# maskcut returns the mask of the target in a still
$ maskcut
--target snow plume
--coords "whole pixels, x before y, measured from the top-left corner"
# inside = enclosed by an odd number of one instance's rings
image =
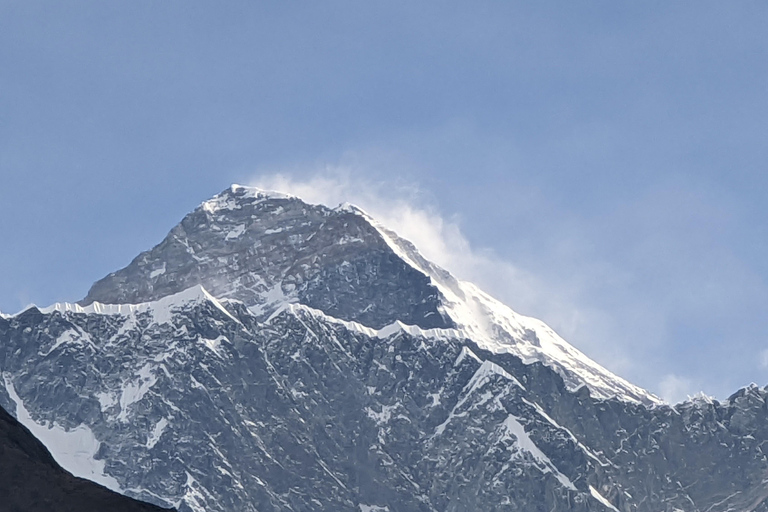
[[[458,208],[474,208],[474,233],[485,231],[485,241],[505,254],[472,245],[462,231],[462,219],[442,205],[424,188],[390,177],[397,175],[420,176],[412,164],[376,154],[341,158],[341,165],[292,167],[281,173],[266,172],[250,182],[255,186],[292,193],[309,202],[331,206],[350,201],[417,246],[424,256],[461,278],[472,282],[520,313],[541,319],[597,363],[673,402],[701,389],[721,398],[750,381],[763,381],[768,367],[768,356],[762,357],[759,339],[768,322],[756,322],[768,297],[768,288],[740,257],[738,246],[721,243],[718,232],[730,233],[741,210],[730,201],[689,183],[661,182],[640,191],[629,200],[607,202],[590,214],[571,203],[588,199],[552,196],[543,186],[512,178],[500,185],[511,192],[508,206],[487,205],[489,216],[486,221],[476,212],[484,207],[476,189],[466,191],[469,199]],[[502,201],[498,193],[487,201]],[[742,376],[746,364],[752,370]],[[398,169],[389,174],[381,169]]]
[[[347,202],[354,204],[400,236],[414,243],[424,257],[448,270],[457,277],[474,283],[520,313],[540,318],[593,359],[618,374],[626,373],[631,363],[621,344],[616,342],[617,332],[615,322],[607,312],[588,307],[578,296],[582,291],[578,283],[549,280],[500,257],[491,249],[473,247],[463,233],[457,217],[444,216],[435,205],[434,199],[416,184],[383,182],[363,178],[344,167],[326,167],[313,175],[301,178],[299,173],[283,173],[263,174],[252,180],[248,185],[293,194],[310,203],[322,204],[332,207]]]
[[[698,390],[691,379],[673,374],[667,374],[658,385],[660,393],[666,400],[673,404],[681,402],[693,396]]]
[[[448,270],[458,278],[474,282],[484,289],[504,300],[511,296],[517,297],[510,305],[526,314],[526,297],[532,297],[542,286],[534,276],[499,258],[490,249],[474,249],[462,232],[457,219],[446,218],[437,208],[431,198],[414,184],[404,183],[395,185],[352,177],[349,171],[342,169],[330,169],[307,179],[297,179],[282,173],[262,176],[250,184],[263,189],[286,192],[299,197],[306,202],[333,207],[345,203],[351,203],[361,208],[386,227],[394,231],[401,237],[412,242],[424,257]]]
[[[455,222],[446,221],[414,184],[385,184],[352,177],[350,172],[342,169],[331,169],[304,180],[296,179],[286,174],[275,174],[261,177],[251,184],[263,189],[286,192],[299,197],[308,203],[321,204],[331,207],[344,203],[351,203],[361,208],[388,228],[414,243],[426,258],[452,271],[459,273],[461,269],[456,266],[458,257],[470,251],[469,244]]]

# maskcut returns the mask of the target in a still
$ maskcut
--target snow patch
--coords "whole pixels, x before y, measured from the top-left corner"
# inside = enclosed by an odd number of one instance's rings
[[[128,419],[129,407],[134,404],[140,401],[157,381],[157,377],[153,374],[151,365],[147,362],[137,373],[138,379],[124,385],[119,402],[121,409],[118,420],[125,423]]]
[[[4,384],[10,398],[16,405],[16,419],[31,431],[34,436],[44,444],[58,464],[71,473],[76,476],[94,481],[116,492],[122,491],[116,479],[104,473],[105,462],[95,458],[101,444],[87,425],[82,424],[68,431],[54,422],[45,425],[38,423],[33,419],[16,392],[10,376],[4,373]]]
[[[150,278],[151,279],[159,276],[165,274],[166,270],[166,264],[167,263],[163,262],[162,267],[158,269],[152,271],[149,276]]]
[[[190,374],[190,378],[191,382],[193,388],[202,390],[207,392],[207,391],[206,387],[201,384],[194,376]]]
[[[606,466],[610,464],[603,461],[594,453],[576,438],[576,436],[568,429],[559,424],[545,412],[543,408],[538,403],[532,402],[523,398],[523,402],[533,407],[540,416],[553,426],[565,432],[574,443],[588,456],[597,462],[601,466]]]
[[[165,430],[169,424],[168,420],[165,418],[161,418],[158,422],[153,428],[152,432],[150,432],[147,438],[146,447],[151,450],[157,443]]]
[[[372,409],[368,407],[365,408],[365,411],[369,418],[373,419],[379,427],[380,426],[390,421],[392,414],[399,406],[399,404],[388,406],[381,406],[381,412],[377,412]]]
[[[613,511],[618,512],[620,511],[614,506],[605,498],[593,487],[590,484],[589,489],[592,496],[594,498],[599,502]]]
[[[502,424],[502,435],[499,441],[501,442],[510,439],[510,435],[514,436],[516,442],[516,446],[519,450],[529,454],[544,468],[540,468],[545,473],[551,472],[563,486],[570,490],[575,491],[577,490],[573,483],[564,475],[559,471],[547,456],[538,448],[525,431],[523,426],[514,415],[509,415]]]
[[[220,351],[220,346],[222,342],[228,342],[228,340],[225,336],[221,335],[214,339],[201,338],[202,342],[207,348],[213,352],[220,358],[224,357],[223,356]]]
[[[39,350],[38,354],[44,357],[50,354],[62,345],[73,343],[82,344],[82,341],[86,341],[92,345],[92,342],[88,334],[79,332],[75,329],[68,329],[61,334],[55,341],[51,347],[45,352]]]
[[[240,224],[229,231],[225,237],[226,240],[233,240],[239,238],[245,232],[246,228],[245,224]]]
[[[95,395],[99,402],[101,411],[103,413],[118,403],[118,401],[115,396],[110,393],[104,392],[100,392]]]
[[[496,364],[490,361],[483,361],[480,367],[475,373],[465,388],[470,388],[467,393],[470,394],[479,387],[481,387],[487,383],[493,375],[498,375],[513,382],[518,388],[525,389],[523,385],[513,376]]]
[[[283,310],[287,305],[296,301],[298,299],[294,296],[285,294],[281,283],[277,283],[270,287],[265,291],[260,294],[260,299],[259,304],[248,307],[249,312],[257,316],[259,316],[267,312],[271,312],[268,322],[277,314]]]
[[[175,504],[175,508],[179,508],[183,502],[194,512],[206,512],[206,500],[201,491],[195,487],[200,487],[196,480],[192,476],[189,472],[186,472],[187,479],[184,486],[185,490],[182,498]]]
[[[273,317],[282,310],[287,310],[295,314],[303,311],[326,322],[337,324],[342,326],[349,331],[365,335],[370,338],[386,339],[401,332],[408,334],[415,337],[419,337],[436,341],[446,341],[455,340],[461,336],[460,331],[453,329],[436,328],[426,329],[396,321],[379,329],[374,329],[354,321],[347,321],[328,315],[322,311],[305,305],[291,302],[284,304],[282,309],[276,311]],[[252,312],[258,312],[252,308],[248,308]]]
[[[463,346],[453,365],[454,367],[458,367],[464,360],[468,356],[478,362],[482,363],[482,360],[472,351],[465,346]]]

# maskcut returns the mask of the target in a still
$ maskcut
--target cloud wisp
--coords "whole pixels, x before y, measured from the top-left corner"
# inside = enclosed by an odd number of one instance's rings
[[[541,318],[566,338],[599,362],[618,374],[633,373],[632,359],[622,344],[616,341],[616,323],[608,313],[579,302],[580,286],[572,282],[553,282],[551,276],[538,275],[503,259],[491,249],[473,247],[463,233],[458,221],[442,214],[426,192],[420,191],[417,185],[405,183],[394,184],[357,177],[350,169],[342,167],[326,167],[316,173],[302,177],[287,173],[265,173],[251,180],[249,184],[265,189],[291,193],[309,202],[334,206],[348,201],[360,207],[383,224],[414,244],[426,258],[443,267],[461,279],[471,281],[521,313]]]
[[[601,215],[580,215],[537,190],[528,191],[516,182],[515,194],[537,197],[532,208],[479,203],[484,197],[472,195],[462,207],[475,204],[475,230],[479,218],[491,248],[471,243],[462,228],[462,217],[441,210],[432,194],[411,182],[371,178],[385,175],[379,167],[353,157],[353,164],[296,168],[283,172],[262,172],[249,184],[294,194],[309,202],[335,206],[346,201],[358,205],[383,224],[415,244],[423,255],[461,279],[471,281],[520,313],[542,319],[576,347],[609,370],[656,393],[673,403],[701,391],[723,398],[751,380],[760,380],[768,365],[768,356],[761,354],[756,365],[749,355],[764,349],[755,340],[766,324],[759,313],[768,291],[739,252],[738,245],[723,242],[734,236],[740,213],[727,198],[688,183],[661,182],[627,200],[613,204]],[[500,219],[506,221],[505,228],[498,228]]]

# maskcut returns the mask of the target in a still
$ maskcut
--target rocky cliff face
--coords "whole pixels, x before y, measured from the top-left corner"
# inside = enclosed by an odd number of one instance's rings
[[[523,317],[423,259],[413,247],[353,207],[328,208],[306,204],[295,198],[234,186],[188,215],[159,245],[97,283],[81,303],[31,309],[0,320],[0,362],[5,386],[0,386],[0,403],[49,437],[52,453],[87,475],[135,497],[189,511],[462,511],[475,510],[768,511],[768,463],[762,449],[768,436],[767,390],[748,387],[722,403],[701,399],[671,407],[593,363],[537,320]],[[65,452],[66,439],[78,439],[88,447],[77,457]]]
[[[397,320],[424,328],[449,327],[453,324],[439,309],[439,295],[427,276],[410,266],[391,251],[377,230],[362,216],[347,208],[332,209],[304,203],[299,198],[234,186],[188,214],[157,247],[140,255],[127,267],[96,282],[82,303],[131,304],[152,301],[184,290],[199,284],[216,297],[241,300],[246,306],[264,306],[269,301],[295,301],[322,310],[335,317],[378,328]]]
[[[12,416],[0,407],[0,509],[10,512],[160,512],[167,510],[146,503],[142,503],[111,491],[90,481],[72,476],[58,465],[43,444]]]

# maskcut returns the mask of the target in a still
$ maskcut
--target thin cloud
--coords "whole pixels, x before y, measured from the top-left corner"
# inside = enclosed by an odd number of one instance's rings
[[[659,384],[660,393],[667,401],[673,404],[681,402],[691,397],[696,393],[696,389],[692,380],[688,378],[673,374],[667,374]]]
[[[758,355],[759,368],[764,369],[768,369],[768,349],[763,349],[765,350],[760,351]]]

